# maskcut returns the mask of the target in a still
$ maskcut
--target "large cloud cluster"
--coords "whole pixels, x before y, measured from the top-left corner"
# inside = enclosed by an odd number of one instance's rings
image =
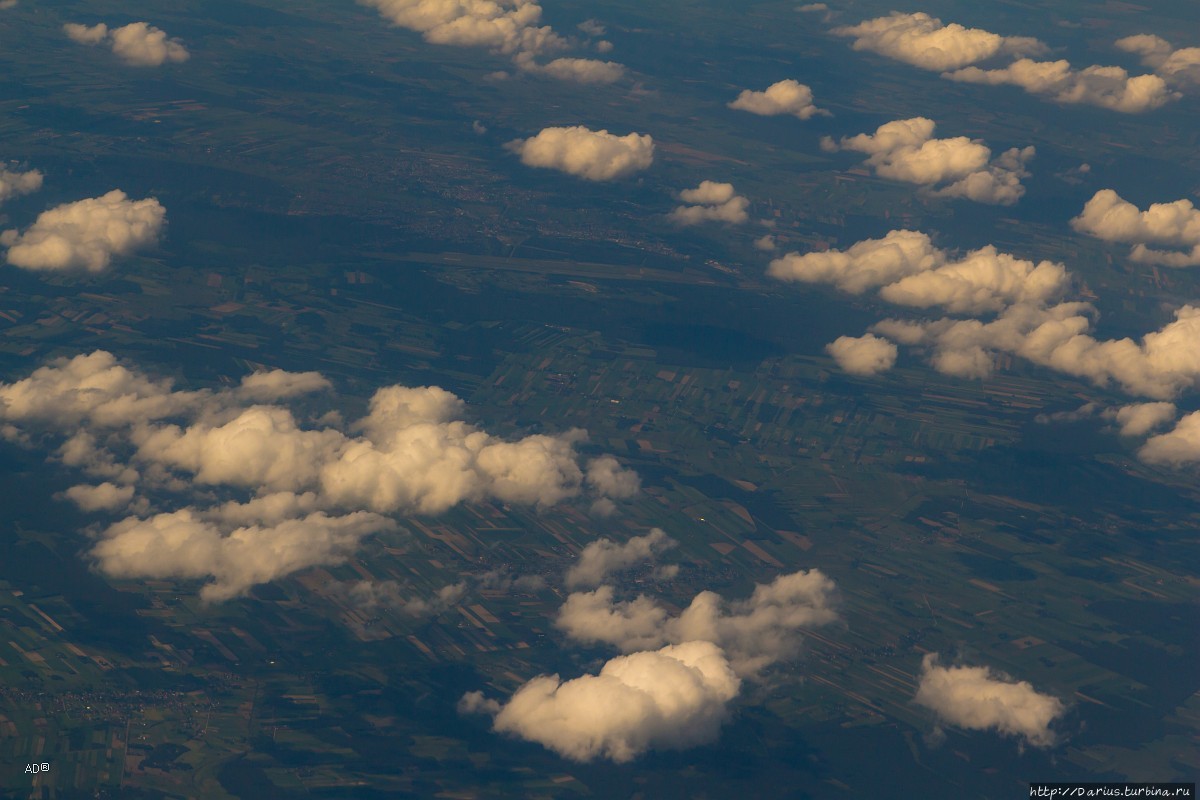
[[[43,183],[43,174],[36,170],[21,172],[0,169],[0,203],[16,197],[32,193],[40,189]]]
[[[815,115],[829,115],[828,111],[814,105],[812,88],[793,79],[785,79],[773,84],[763,91],[743,90],[736,99],[728,104],[729,108],[740,110],[763,116],[790,115],[805,121]]]
[[[679,198],[685,205],[677,206],[668,217],[679,225],[695,225],[710,221],[724,222],[731,224],[741,224],[749,219],[748,213],[749,201],[746,197],[737,195],[732,184],[704,180],[696,188],[680,191]]]
[[[215,601],[242,594],[251,586],[315,564],[334,563],[348,555],[365,535],[392,527],[387,514],[441,512],[461,502],[490,500],[546,506],[586,494],[596,498],[627,496],[638,487],[609,456],[581,466],[574,447],[585,437],[582,431],[505,440],[461,419],[464,402],[439,387],[384,386],[370,399],[369,414],[346,428],[329,424],[306,425],[285,402],[330,385],[320,374],[273,371],[247,376],[237,388],[177,392],[169,380],[157,380],[119,362],[108,352],[99,351],[43,366],[25,379],[0,386],[0,429],[8,438],[33,444],[36,437],[62,440],[57,453],[62,462],[110,485],[72,490],[67,495],[84,508],[120,508],[120,500],[140,495],[141,507],[164,493],[185,495],[184,505],[119,521],[101,532],[91,554],[104,572],[119,576],[213,578],[202,594]],[[238,498],[210,508],[198,505],[213,494]]]
[[[1037,263],[1017,258],[988,246],[971,252],[959,259],[936,247],[925,233],[896,229],[881,239],[860,241],[844,251],[831,250],[801,254],[793,252],[772,261],[768,269],[769,275],[780,280],[832,284],[855,295],[877,287],[883,299],[895,304],[922,308],[941,306],[954,313],[977,313],[1001,310],[1015,303],[1043,303],[1061,296],[1070,283],[1065,266],[1047,261]]]
[[[80,44],[93,45],[107,42],[114,53],[127,64],[134,66],[159,66],[165,63],[180,63],[187,60],[191,55],[178,39],[168,37],[165,32],[145,22],[137,22],[111,29],[103,22],[90,27],[75,23],[68,23],[62,27],[69,38]]]
[[[931,363],[938,371],[959,377],[980,378],[990,374],[998,353],[1017,355],[1042,366],[1104,386],[1114,384],[1133,395],[1167,399],[1195,386],[1200,379],[1200,308],[1185,305],[1175,312],[1175,319],[1159,330],[1146,334],[1139,343],[1131,339],[1101,340],[1090,335],[1094,310],[1087,303],[1067,302],[1051,306],[1013,305],[991,321],[946,318],[927,322],[884,320],[872,330],[899,343],[931,349]]]
[[[460,710],[494,714],[493,729],[539,744],[571,760],[586,762],[602,757],[623,764],[651,749],[682,749],[714,741],[729,713],[728,704],[738,695],[741,681],[731,669],[719,647],[707,641],[693,641],[609,659],[599,673],[563,681],[556,675],[537,677],[522,685],[504,705],[474,692],[463,697]]]
[[[1012,680],[1002,675],[996,675],[987,667],[954,666],[946,667],[939,665],[937,653],[930,653],[923,659],[921,676],[915,702],[932,710],[943,723],[971,730],[993,730],[1005,735],[1020,737],[1028,744],[1038,747],[1046,747],[1055,743],[1056,737],[1049,725],[1066,711],[1064,705],[1057,697],[1037,692],[1028,682]]]
[[[516,65],[522,71],[580,83],[611,83],[623,75],[624,67],[618,63],[578,58],[557,58],[544,65],[536,63],[536,57],[560,52],[570,48],[572,42],[555,32],[550,26],[540,24],[543,8],[533,0],[358,0],[364,5],[375,8],[387,19],[397,26],[419,33],[430,43],[464,47],[482,47],[514,57]],[[604,29],[590,20],[581,29],[588,33]],[[603,53],[612,48],[606,41],[597,45]]]
[[[519,688],[506,704],[486,698],[478,691],[463,696],[459,711],[492,714],[494,730],[541,744],[567,758],[583,762],[603,757],[619,763],[629,761],[650,749],[680,749],[714,741],[744,678],[753,678],[771,664],[794,655],[801,645],[802,630],[829,624],[838,618],[834,609],[835,583],[814,569],[781,576],[770,583],[758,585],[747,600],[728,602],[714,592],[700,592],[685,610],[675,616],[644,594],[630,601],[616,602],[612,586],[571,594],[562,607],[556,624],[574,641],[611,644],[628,654],[609,660],[599,673],[563,682],[557,675],[536,677]],[[661,530],[619,545],[605,539],[590,545],[567,575],[567,586],[596,585],[614,571],[641,561],[652,561],[661,550],[673,544]]]
[[[654,144],[651,136],[635,133],[619,136],[605,130],[593,131],[583,126],[545,128],[531,138],[514,140],[505,147],[520,156],[522,163],[532,167],[553,169],[591,181],[607,181],[626,177],[650,167],[653,162]]]
[[[1154,203],[1145,212],[1120,197],[1114,190],[1106,189],[1097,192],[1086,204],[1080,215],[1070,222],[1075,230],[1106,241],[1133,244],[1130,258],[1137,262],[1179,267],[1200,266],[1200,212],[1191,201],[1183,199],[1168,203]],[[1184,252],[1158,249],[1151,246],[1187,248]]]
[[[157,243],[165,221],[165,208],[154,198],[132,201],[123,191],[113,190],[102,196],[64,204],[41,213],[33,224],[21,234],[13,229],[0,234],[0,244],[8,246],[7,261],[14,266],[35,271],[83,271],[94,273],[105,271],[114,257],[127,255]]]
[[[1119,39],[1115,44],[1121,50],[1140,55],[1143,63],[1172,84],[1182,86],[1200,84],[1200,47],[1192,47],[1176,49],[1165,39],[1154,35],[1140,34]]]
[[[1155,109],[1180,96],[1171,90],[1164,79],[1157,75],[1132,76],[1122,67],[1093,65],[1077,70],[1064,60],[1039,62],[1024,57],[1003,68],[987,69],[968,67],[946,73],[942,77],[959,82],[993,85],[1015,85],[1032,94],[1043,96],[1062,104],[1087,104],[1125,113],[1141,113]]]
[[[770,665],[794,655],[802,641],[801,629],[826,625],[839,618],[835,609],[836,584],[818,569],[782,575],[770,583],[757,585],[749,598],[730,602],[710,590],[697,594],[686,609],[676,616],[644,594],[628,601],[617,601],[612,586],[571,594],[562,606],[556,624],[570,638],[585,643],[605,643],[627,652],[698,640],[717,643],[727,654],[734,671],[743,676],[753,676]]]
[[[863,21],[857,25],[835,28],[834,34],[853,38],[855,50],[868,50],[928,70],[941,72],[943,78],[964,83],[1018,86],[1028,92],[1064,104],[1088,104],[1126,113],[1142,113],[1159,107],[1179,97],[1167,81],[1181,82],[1194,75],[1200,62],[1200,49],[1174,50],[1165,40],[1150,36],[1128,37],[1118,42],[1118,47],[1142,55],[1144,62],[1160,73],[1133,76],[1121,67],[1092,65],[1076,70],[1065,60],[1039,61],[1029,57],[1046,53],[1046,45],[1031,37],[1007,37],[979,29],[970,29],[954,23],[947,25],[927,14],[894,12],[888,16]],[[1003,56],[1015,59],[1005,67],[983,68],[976,64]]]
[[[888,16],[863,21],[857,25],[840,27],[833,30],[834,35],[854,38],[853,49],[871,51],[927,70],[940,71],[956,69],[1003,54],[1036,54],[1047,49],[1038,40],[1027,37],[1005,37],[982,29],[968,28],[956,23],[945,25],[941,20],[924,13],[908,13],[894,12]]]
[[[867,164],[881,177],[927,187],[934,196],[964,198],[987,204],[1012,205],[1024,195],[1024,188],[1020,181],[1029,174],[1024,166],[1036,154],[1033,147],[1010,149],[993,160],[991,151],[983,142],[965,137],[942,139],[932,138],[937,125],[931,120],[919,117],[885,123],[872,134],[861,134],[836,141],[827,137],[821,141],[826,151],[848,150],[868,154]]]
[[[843,251],[790,254],[771,263],[770,275],[783,280],[833,284],[855,294],[881,285],[880,297],[892,303],[920,307],[941,306],[954,313],[996,313],[991,319],[946,317],[935,320],[886,319],[874,325],[868,337],[841,337],[828,351],[853,374],[871,375],[889,369],[896,359],[887,342],[927,349],[932,367],[945,374],[976,379],[989,376],[1000,353],[1021,357],[1041,366],[1103,386],[1114,385],[1128,393],[1167,401],[1200,382],[1200,309],[1186,305],[1177,310],[1173,321],[1135,341],[1131,339],[1105,340],[1091,336],[1096,311],[1089,303],[1060,300],[1072,277],[1061,265],[1050,262],[1033,263],[984,247],[954,262],[921,232],[893,231],[882,239],[862,241]]]

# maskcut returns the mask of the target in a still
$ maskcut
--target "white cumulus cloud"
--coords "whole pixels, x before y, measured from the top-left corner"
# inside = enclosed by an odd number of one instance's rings
[[[729,704],[738,695],[741,683],[719,647],[705,641],[693,641],[613,658],[596,674],[563,681],[556,675],[536,677],[522,686],[503,705],[473,692],[464,697],[459,709],[494,714],[493,730],[540,744],[566,758],[583,763],[601,758],[620,763],[629,762],[651,749],[682,749],[712,742],[729,714]]]
[[[1178,408],[1172,403],[1161,401],[1157,402],[1130,404],[1116,409],[1105,415],[1116,421],[1121,435],[1132,437],[1142,436],[1175,420]]]
[[[726,651],[733,669],[740,675],[751,676],[772,664],[795,655],[801,644],[801,629],[823,626],[839,618],[835,609],[836,584],[817,569],[780,576],[768,584],[758,584],[749,599],[728,601],[712,591],[700,592],[678,616],[671,616],[665,608],[643,594],[630,601],[616,601],[612,586],[571,594],[560,610],[556,625],[574,640],[612,645],[627,652],[652,648],[667,644],[702,640],[714,643]]]
[[[785,79],[773,84],[763,91],[743,90],[736,99],[728,104],[730,108],[745,111],[762,116],[791,115],[805,121],[815,115],[829,115],[829,112],[814,106],[812,88],[793,79]]]
[[[102,23],[92,26],[87,26],[77,23],[67,23],[63,25],[63,30],[67,37],[80,44],[91,45],[98,44],[106,39],[108,35],[108,26]]]
[[[1175,48],[1166,40],[1155,35],[1139,34],[1120,39],[1115,44],[1118,49],[1142,56],[1142,63],[1175,85],[1186,86],[1200,83],[1200,47]]]
[[[108,43],[114,53],[127,64],[134,66],[159,66],[165,63],[180,63],[189,59],[190,53],[178,39],[168,37],[164,31],[145,22],[135,22],[118,28],[110,28],[102,23],[90,27],[75,23],[68,23],[62,27],[67,36],[77,43],[88,45]]]
[[[36,170],[21,172],[0,169],[0,203],[16,197],[32,193],[40,189],[43,184],[43,174]]]
[[[536,54],[566,48],[566,41],[548,26],[540,25],[542,7],[531,0],[359,0],[364,5],[375,8],[387,19],[397,26],[420,33],[431,43],[458,46],[486,47],[496,51],[511,54],[522,52]]]
[[[1075,230],[1106,241],[1132,244],[1131,259],[1137,262],[1179,267],[1200,265],[1200,211],[1187,198],[1168,203],[1154,203],[1144,211],[1120,197],[1115,190],[1105,189],[1097,192],[1086,204],[1080,215],[1070,222]],[[1162,247],[1183,248],[1163,251]]]
[[[939,305],[955,313],[997,312],[992,320],[946,317],[935,320],[886,319],[873,326],[870,332],[898,344],[927,349],[932,366],[942,373],[971,379],[989,376],[1000,353],[1024,358],[1035,364],[1103,386],[1115,385],[1129,394],[1167,401],[1200,383],[1200,310],[1187,304],[1176,310],[1174,320],[1136,341],[1132,339],[1104,340],[1092,335],[1097,310],[1088,303],[1060,299],[1072,281],[1063,265],[1044,261],[1037,264],[1004,254],[989,245],[956,260],[934,246],[924,233],[895,230],[882,239],[861,242],[844,251],[792,254],[771,263],[770,275],[783,280],[830,283],[857,294],[882,284],[880,298],[896,304],[925,307]],[[887,369],[892,356],[873,339],[844,337],[834,350],[843,350],[840,359],[872,372]]]
[[[1150,437],[1138,452],[1139,458],[1147,463],[1179,466],[1200,461],[1200,412],[1193,412],[1182,417],[1172,430]]]
[[[335,414],[308,423],[283,403],[301,394],[327,390],[330,383],[317,373],[261,372],[245,377],[239,386],[217,390],[177,391],[169,380],[155,379],[101,351],[46,364],[24,379],[0,386],[0,422],[9,438],[34,446],[39,440],[62,441],[56,452],[64,465],[107,480],[111,487],[77,487],[66,496],[83,506],[103,507],[103,495],[131,499],[141,493],[140,505],[163,489],[176,507],[178,495],[192,496],[191,505],[142,517],[132,516],[106,529],[91,553],[106,574],[212,579],[203,596],[219,600],[243,593],[248,587],[318,563],[338,563],[368,534],[393,527],[386,514],[439,513],[459,503],[489,499],[546,507],[578,496],[595,501],[627,498],[637,491],[638,480],[608,455],[582,465],[574,447],[585,437],[581,430],[504,440],[462,419],[464,403],[439,387],[386,386],[374,393],[366,416],[344,427]],[[212,491],[242,498],[207,507],[196,504]]]
[[[999,251],[990,245],[968,253],[960,259],[934,246],[928,235],[917,231],[895,230],[880,239],[860,241],[844,251],[832,250],[801,254],[793,252],[771,261],[767,274],[779,280],[813,283],[828,283],[855,295],[879,286],[880,297],[893,304],[925,308],[939,305],[955,313],[999,311],[1014,303],[1043,303],[1061,296],[1070,283],[1069,275],[1063,265],[1047,261],[1036,264]]]
[[[952,81],[990,85],[1012,85],[1061,104],[1086,104],[1125,113],[1143,113],[1158,108],[1180,96],[1171,90],[1164,79],[1157,75],[1132,76],[1122,67],[1092,65],[1076,71],[1066,60],[1040,61],[1024,58],[1016,61],[1004,68],[986,69],[970,67],[946,73],[942,76]]]
[[[421,33],[426,41],[435,44],[465,47],[481,47],[513,57],[518,68],[525,72],[573,82],[594,84],[611,83],[621,78],[625,70],[621,64],[581,58],[556,58],[545,64],[537,64],[536,57],[562,52],[576,44],[541,23],[543,8],[533,0],[358,0],[362,4],[374,8],[396,26]],[[588,36],[600,36],[604,28],[592,19],[578,25]],[[599,52],[610,52],[611,44],[601,41],[595,45]]]
[[[652,563],[662,551],[675,546],[675,542],[661,529],[655,528],[645,535],[633,537],[621,544],[606,538],[599,539],[588,544],[581,553],[579,559],[567,572],[565,582],[568,588],[591,587],[599,585],[611,574],[641,563]]]
[[[885,320],[874,326],[873,330],[897,342],[931,349],[931,364],[940,372],[961,377],[980,378],[991,374],[997,353],[1015,354],[1041,366],[1104,386],[1115,384],[1130,394],[1158,399],[1170,399],[1200,382],[1200,309],[1186,305],[1175,311],[1175,319],[1159,330],[1145,334],[1140,342],[1127,338],[1105,341],[1091,336],[1094,309],[1086,303],[1068,302],[1046,307],[1027,304],[1015,304],[991,321],[946,318],[929,322]]]
[[[532,56],[520,55],[514,61],[522,72],[583,84],[611,84],[621,79],[626,71],[624,66],[616,62],[572,57],[560,57],[540,65]]]
[[[850,374],[864,376],[871,376],[890,370],[894,365],[898,356],[898,348],[892,342],[872,334],[866,334],[860,337],[841,336],[827,346],[826,350],[842,370]]]
[[[651,135],[632,133],[622,136],[611,134],[606,130],[594,131],[582,126],[544,128],[532,138],[514,140],[505,147],[520,156],[522,163],[531,167],[554,169],[590,181],[607,181],[626,177],[650,167],[653,162],[654,146]]]
[[[65,491],[65,496],[85,512],[108,511],[119,511],[129,506],[134,496],[134,488],[130,486],[118,486],[110,482],[105,482],[98,485],[90,485],[84,484],[71,487]]]
[[[835,35],[853,38],[853,49],[861,51],[871,51],[927,70],[940,71],[956,69],[1003,54],[1037,54],[1047,49],[1038,40],[1027,37],[1005,37],[982,29],[968,28],[956,23],[943,24],[941,20],[923,12],[915,13],[893,12],[888,16],[866,20],[856,25],[837,28],[832,31]]]
[[[965,137],[938,139],[933,137],[936,126],[932,120],[919,117],[885,123],[872,134],[861,134],[836,141],[828,137],[822,140],[822,148],[828,151],[847,150],[868,154],[866,163],[880,177],[927,187],[934,196],[964,198],[987,204],[1012,205],[1025,193],[1020,180],[1029,175],[1024,165],[1036,155],[1033,147],[1010,149],[993,160],[991,151],[983,142]]]
[[[1045,747],[1054,744],[1056,737],[1049,725],[1065,711],[1065,706],[1057,697],[1037,692],[1028,682],[1012,680],[1006,676],[994,674],[987,666],[939,666],[937,653],[925,655],[915,702],[932,710],[943,723],[971,730],[992,730],[1005,735],[1019,737],[1032,746]]]
[[[670,219],[680,225],[695,225],[710,221],[740,224],[748,220],[749,200],[743,196],[737,195],[732,184],[704,180],[696,188],[684,190],[679,193],[679,198],[685,205],[678,206],[669,215]]]
[[[132,516],[103,530],[90,553],[101,571],[114,578],[211,578],[199,593],[204,600],[220,602],[243,594],[256,584],[271,581],[307,567],[340,563],[354,552],[362,538],[370,534],[394,528],[395,522],[379,515],[362,511],[335,517],[319,511],[302,518],[285,520],[275,524],[231,528],[207,519],[191,508],[142,519]]]
[[[165,221],[165,208],[154,198],[133,201],[121,190],[113,190],[102,196],[63,204],[40,214],[32,226],[20,233],[14,230],[0,234],[0,243],[8,246],[7,261],[14,266],[33,271],[83,271],[94,273],[105,271],[114,257],[126,256],[157,242]]]

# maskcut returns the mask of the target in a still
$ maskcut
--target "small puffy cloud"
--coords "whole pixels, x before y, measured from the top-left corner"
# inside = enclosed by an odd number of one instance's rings
[[[619,136],[610,133],[606,130],[593,131],[583,126],[545,128],[533,137],[508,143],[505,147],[518,155],[525,166],[553,169],[591,181],[607,181],[626,177],[650,167],[653,162],[654,146],[652,136],[635,133]]]
[[[187,60],[191,56],[184,46],[176,39],[168,39],[165,32],[144,22],[137,22],[112,30],[110,34],[113,52],[128,64],[136,66],[158,66],[168,62],[179,63]]]
[[[610,659],[598,674],[562,681],[557,675],[536,677],[519,688],[505,704],[487,700],[480,693],[469,693],[460,703],[459,710],[494,714],[493,729],[543,746],[573,761],[586,762],[601,758],[618,763],[629,762],[651,749],[684,749],[714,741],[729,714],[729,703],[738,695],[741,683],[719,647],[705,641],[694,641]]]
[[[71,40],[80,44],[95,45],[105,40],[108,35],[108,27],[103,22],[93,26],[87,26],[76,23],[68,23],[63,25],[63,31]]]
[[[748,220],[749,200],[743,196],[737,195],[732,184],[706,180],[701,182],[697,188],[684,190],[679,193],[679,197],[686,205],[677,206],[668,217],[676,223],[682,225],[695,225],[710,221],[740,224]]]
[[[527,73],[585,84],[613,83],[624,75],[625,68],[617,63],[578,58],[557,58],[544,65],[536,63],[535,58],[567,50],[573,43],[541,23],[542,7],[533,0],[358,0],[362,4],[374,8],[395,25],[422,34],[425,40],[434,44],[465,47],[482,47],[513,57],[518,69]],[[593,19],[579,24],[579,29],[589,36],[602,36],[605,28]],[[601,41],[596,43],[597,52],[611,52],[611,43]]]
[[[332,389],[332,385],[324,376],[316,372],[295,373],[277,369],[275,370],[254,372],[243,377],[237,392],[239,398],[252,402],[272,402],[315,392]]]
[[[955,22],[945,26],[941,20],[924,13],[908,13],[894,12],[888,16],[866,20],[856,25],[837,28],[832,31],[835,35],[853,38],[853,49],[860,51],[869,51],[928,70],[941,71],[956,69],[1003,54],[1037,54],[1047,49],[1038,40],[1027,37],[1006,37],[981,29],[967,28]]]
[[[727,105],[731,108],[765,116],[784,115],[791,115],[805,121],[815,115],[829,115],[829,112],[814,106],[811,88],[792,79],[786,79],[773,84],[763,91],[743,90],[736,99]]]
[[[110,353],[101,351],[47,364],[20,381],[0,385],[0,423],[11,438],[33,447],[40,440],[61,441],[55,452],[63,464],[109,481],[98,487],[74,487],[66,496],[84,508],[114,508],[119,500],[145,510],[147,493],[165,491],[170,497],[187,496],[191,505],[144,518],[130,516],[101,533],[91,554],[104,573],[124,577],[212,578],[202,595],[217,601],[244,593],[251,586],[318,564],[340,563],[368,534],[394,527],[387,514],[438,513],[460,503],[490,499],[544,507],[576,497],[609,502],[636,494],[639,481],[609,455],[581,465],[575,447],[585,435],[577,430],[505,440],[461,419],[464,402],[440,387],[383,387],[372,397],[366,416],[345,426],[338,415],[325,414],[310,424],[282,403],[305,393],[329,389],[328,380],[316,373],[261,372],[247,377],[236,387],[186,392],[118,362]],[[209,489],[242,498],[212,506]]]
[[[165,221],[165,209],[155,198],[131,201],[123,191],[113,190],[102,196],[63,204],[40,214],[34,224],[23,232],[7,231],[0,237],[0,243],[8,246],[7,261],[14,266],[33,271],[83,271],[94,273],[105,271],[114,257],[122,257],[153,245],[157,242]]]
[[[18,0],[0,0],[0,10],[7,10],[16,7],[18,4]]]
[[[1179,267],[1200,265],[1200,211],[1187,198],[1168,203],[1154,203],[1145,212],[1120,197],[1114,190],[1106,189],[1097,192],[1086,204],[1080,215],[1070,222],[1076,231],[1107,241],[1133,244],[1131,259],[1137,262]],[[1184,250],[1163,250],[1162,247],[1185,248]]]
[[[1069,284],[1069,275],[1062,265],[1046,261],[1035,264],[998,251],[990,245],[955,259],[948,253],[935,247],[929,237],[921,232],[900,230],[889,232],[883,239],[861,241],[844,251],[831,250],[801,254],[793,252],[772,261],[768,269],[769,275],[780,280],[832,284],[855,295],[880,286],[880,297],[893,304],[917,307],[942,306],[953,312],[999,311],[1013,303],[1043,303],[1061,296]]]
[[[1152,69],[1172,84],[1183,86],[1191,84],[1200,84],[1200,47],[1192,47],[1176,49],[1166,40],[1158,36],[1139,34],[1120,39],[1115,44],[1118,49],[1142,56],[1142,64]]]
[[[828,5],[824,3],[809,3],[797,7],[797,11],[805,13],[822,12],[828,11],[829,9]]]
[[[587,465],[584,482],[593,499],[591,512],[599,516],[610,516],[616,509],[615,500],[630,499],[639,493],[641,486],[640,478],[634,471],[621,466],[617,459],[611,456],[602,456],[590,460]]]
[[[66,490],[64,496],[85,512],[108,511],[119,511],[128,507],[134,496],[134,486],[118,486],[110,482],[105,482],[98,485],[77,485]]]
[[[892,342],[872,334],[866,334],[860,337],[841,336],[826,347],[826,351],[837,363],[841,369],[850,374],[864,376],[871,376],[890,370],[894,365],[898,356],[898,348]]]
[[[16,197],[32,193],[40,189],[43,183],[43,176],[41,172],[34,170],[23,172],[18,172],[0,169],[0,203]]]
[[[159,66],[165,63],[182,63],[191,56],[179,39],[169,38],[165,32],[145,22],[136,22],[117,28],[110,29],[103,23],[88,27],[70,22],[62,27],[69,38],[81,44],[94,45],[107,41],[114,53],[127,64],[134,66]]]
[[[774,236],[767,234],[755,240],[753,243],[755,249],[765,252],[770,252],[776,250],[777,248],[776,242]]]
[[[939,666],[937,653],[930,653],[923,658],[921,675],[915,702],[933,711],[942,722],[970,730],[992,730],[1007,736],[1015,736],[1036,747],[1046,747],[1054,744],[1056,737],[1049,725],[1065,712],[1064,704],[1056,697],[1038,692],[1027,682],[1013,680],[1003,675],[994,674],[988,667]]]
[[[606,35],[607,31],[606,27],[596,19],[590,19],[576,25],[578,30],[591,37],[602,37]]]
[[[515,61],[519,69],[523,72],[581,84],[611,84],[621,79],[625,73],[625,67],[619,63],[594,59],[563,57],[554,59],[545,64],[539,64],[530,56],[518,56]]]
[[[652,563],[660,553],[676,544],[662,529],[654,528],[646,535],[632,538],[621,545],[605,537],[589,543],[582,552],[578,560],[566,574],[565,583],[569,589],[598,586],[611,574],[641,563]]]
[[[1117,409],[1108,416],[1116,421],[1122,436],[1139,437],[1165,425],[1175,419],[1177,412],[1176,406],[1169,402],[1153,402],[1127,405]]]
[[[1093,65],[1077,71],[1065,60],[1050,62],[1022,58],[1005,68],[995,69],[966,68],[942,74],[945,78],[959,82],[992,85],[1015,85],[1032,94],[1043,96],[1061,104],[1087,104],[1124,113],[1143,113],[1158,108],[1180,96],[1170,90],[1165,80],[1157,75],[1132,76],[1122,67]]]
[[[484,47],[506,54],[522,52],[533,54],[563,49],[568,43],[548,26],[540,25],[542,7],[531,0],[358,0],[364,5],[375,8],[394,25],[423,34],[426,42],[455,46]]]
[[[741,676],[753,675],[772,664],[795,655],[801,644],[800,630],[829,624],[838,618],[835,609],[836,584],[819,570],[803,571],[781,576],[769,584],[758,584],[748,600],[728,601],[712,591],[700,592],[679,615],[673,617],[659,604],[642,594],[630,601],[615,601],[612,586],[602,586],[594,591],[572,593],[561,608],[556,625],[574,640],[610,644],[627,652],[678,643],[700,640],[715,643],[727,652],[734,670]]]
[[[1020,180],[1029,175],[1024,165],[1036,155],[1033,147],[1010,149],[993,160],[991,151],[983,142],[963,137],[934,139],[935,123],[925,117],[886,122],[873,133],[841,138],[839,143],[828,137],[822,140],[822,148],[828,151],[847,150],[868,154],[867,164],[881,177],[927,187],[934,196],[964,198],[987,204],[1012,205],[1025,193]]]

